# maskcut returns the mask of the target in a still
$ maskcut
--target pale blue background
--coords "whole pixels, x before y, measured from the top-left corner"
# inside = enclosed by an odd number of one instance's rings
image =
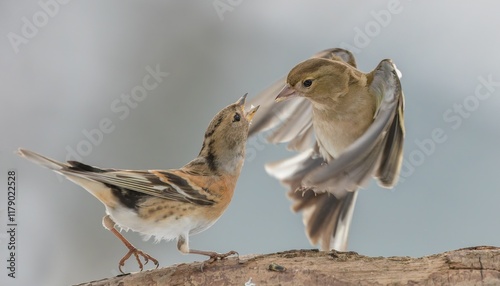
[[[181,166],[198,154],[204,130],[215,113],[247,92],[254,96],[298,63],[317,51],[331,47],[352,45],[361,71],[370,71],[384,58],[392,58],[403,73],[402,83],[406,96],[406,118],[407,135],[405,159],[416,167],[393,192],[378,188],[373,182],[360,194],[351,229],[349,249],[371,256],[421,256],[474,245],[500,245],[499,145],[500,87],[496,87],[489,99],[473,101],[480,76],[500,82],[499,4],[494,1],[441,1],[437,3],[401,0],[390,20],[378,25],[375,19],[393,1],[372,1],[362,4],[333,1],[233,1],[236,6],[219,17],[211,1],[73,1],[59,7],[58,11],[16,54],[7,36],[10,32],[20,35],[24,17],[31,20],[42,9],[36,1],[2,1],[0,5],[0,128],[2,132],[0,144],[0,285],[68,285],[117,275],[117,262],[125,253],[125,247],[100,225],[104,207],[83,189],[13,154],[14,150],[22,146],[60,160],[65,159],[67,146],[74,148],[85,138],[81,131],[95,129],[103,118],[109,118],[116,128],[82,160],[96,166],[136,169],[173,168]],[[272,252],[297,248],[311,248],[304,234],[300,216],[290,212],[284,188],[265,174],[263,163],[289,155],[284,148],[266,145],[262,150],[251,144],[254,159],[246,162],[232,203],[220,221],[207,231],[190,239],[192,248],[221,251],[236,250],[243,254]],[[5,266],[6,172],[11,168],[18,170],[18,279],[8,279]],[[122,120],[111,109],[112,102],[142,83],[147,66],[157,66],[170,75]],[[174,243],[143,242],[137,233],[125,233],[135,245],[159,259],[162,266],[203,259],[197,255],[184,256],[178,252]],[[464,101],[469,104],[478,103],[456,129],[442,115]],[[424,157],[415,141],[429,140],[437,127],[447,137]],[[362,42],[359,33],[367,29],[371,35]],[[133,259],[127,269],[136,270]]]

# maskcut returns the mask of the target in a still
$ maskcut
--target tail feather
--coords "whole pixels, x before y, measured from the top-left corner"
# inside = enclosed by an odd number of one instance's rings
[[[320,244],[322,250],[337,249],[335,250],[343,251],[347,249],[348,233],[357,196],[357,190],[350,191],[346,190],[335,195],[314,189],[303,189],[302,180],[308,175],[323,164],[324,160],[316,156],[314,149],[310,149],[294,157],[266,165],[267,172],[278,179],[289,188],[288,196],[293,201],[291,209],[295,212],[302,212],[306,233],[311,243],[315,245]]]
[[[113,171],[113,169],[103,169],[85,164],[77,161],[69,161],[65,163],[57,161],[39,154],[35,152],[25,149],[19,147],[17,154],[35,163],[45,167],[65,176],[70,175],[74,175],[78,176],[84,173],[101,173],[109,171]]]
[[[21,148],[17,149],[17,154],[35,163],[60,173],[59,171],[61,170],[69,167],[69,165],[52,159],[46,157],[32,151]]]
[[[116,171],[115,169],[103,169],[81,163],[77,161],[69,161],[64,163],[51,159],[32,151],[20,148],[19,147],[17,154],[35,163],[52,170],[64,176],[69,180],[82,187],[85,189],[99,200],[107,207],[111,207],[112,208],[122,201],[111,193],[116,189],[121,190],[120,187],[113,186],[112,182],[106,181],[104,177],[99,178],[98,174],[107,172]]]
[[[314,200],[314,204],[309,203],[307,208],[303,209],[303,221],[306,226],[306,233],[313,244],[320,244],[322,250],[329,250],[333,249],[341,251],[345,251],[347,248],[349,229],[357,195],[357,191],[347,193],[343,198],[338,198],[331,194],[327,193],[318,194]]]

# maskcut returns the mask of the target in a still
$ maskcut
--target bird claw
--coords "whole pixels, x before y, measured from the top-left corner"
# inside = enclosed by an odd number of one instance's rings
[[[221,254],[217,253],[211,256],[210,257],[207,261],[207,262],[211,263],[217,260],[221,260],[229,256],[234,255],[236,254],[239,259],[239,253],[235,251],[229,251],[229,252]]]
[[[302,197],[304,197],[306,193],[307,192],[312,190],[316,196],[316,192],[314,192],[314,190],[309,187],[301,186],[299,187],[294,191],[296,192],[300,192],[302,193]]]
[[[119,262],[119,268],[120,272],[124,274],[124,272],[121,268],[125,265],[125,261],[129,259],[131,256],[133,254],[137,261],[141,272],[143,269],[143,264],[141,261],[139,256],[142,256],[144,259],[144,265],[145,265],[151,260],[155,265],[157,269],[159,266],[158,260],[157,260],[148,254],[138,249],[134,248],[133,248],[129,250],[129,251]]]
[[[230,251],[226,253],[213,253],[208,260],[207,260],[201,263],[200,269],[203,273],[203,269],[206,263],[210,264],[218,260],[221,260],[227,257],[232,255],[236,255],[239,261],[239,253],[235,251]]]

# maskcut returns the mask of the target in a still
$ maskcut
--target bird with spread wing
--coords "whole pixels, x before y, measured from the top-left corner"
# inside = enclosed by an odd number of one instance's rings
[[[307,235],[312,245],[320,244],[323,250],[335,249],[341,251],[346,249],[349,229],[359,188],[363,187],[371,177],[375,178],[382,187],[392,188],[397,182],[402,162],[404,135],[404,98],[400,81],[400,73],[390,59],[382,60],[374,70],[368,73],[364,73],[358,70],[352,53],[343,49],[336,48],[319,52],[311,58],[295,66],[286,77],[281,79],[250,101],[254,105],[260,105],[259,116],[255,117],[249,131],[249,137],[263,131],[269,134],[267,140],[271,143],[288,143],[287,149],[301,152],[296,156],[266,165],[267,172],[289,188],[288,194],[293,202],[292,209],[297,212],[302,212]]]

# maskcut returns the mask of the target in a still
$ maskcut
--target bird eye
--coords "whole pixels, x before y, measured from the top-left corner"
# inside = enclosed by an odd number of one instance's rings
[[[236,113],[233,118],[233,122],[238,121],[240,121],[241,118],[239,113]]]
[[[312,84],[312,80],[310,79],[305,80],[303,82],[303,86],[306,87],[310,87]]]

